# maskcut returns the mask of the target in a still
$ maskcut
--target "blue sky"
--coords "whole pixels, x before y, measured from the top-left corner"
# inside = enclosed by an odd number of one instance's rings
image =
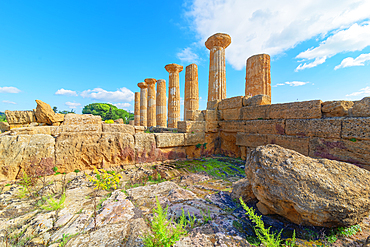
[[[229,0],[141,1],[56,1],[15,1],[5,0],[0,2],[0,111],[11,110],[30,110],[36,107],[35,99],[39,99],[61,110],[73,109],[80,114],[84,105],[96,102],[109,102],[123,109],[133,111],[133,93],[139,91],[137,84],[147,78],[165,79],[168,83],[168,73],[164,68],[165,64],[176,63],[186,66],[194,62],[198,64],[199,80],[200,109],[205,109],[208,89],[209,52],[204,45],[205,39],[217,32],[229,33],[233,41],[226,51],[227,97],[244,95],[245,85],[245,62],[248,57],[261,53],[269,53],[271,58],[272,102],[277,103],[318,99],[325,100],[357,100],[370,95],[370,0],[302,0],[291,4],[290,0],[263,0],[257,1]],[[183,99],[185,74],[184,70],[180,75],[180,91]]]

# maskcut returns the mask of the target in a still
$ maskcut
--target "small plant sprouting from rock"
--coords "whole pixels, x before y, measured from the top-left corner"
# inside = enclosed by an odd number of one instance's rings
[[[186,227],[187,225],[187,220],[183,209],[182,214],[178,223],[176,223],[171,220],[167,220],[167,216],[168,206],[164,210],[160,204],[158,199],[156,196],[156,203],[157,207],[153,209],[154,213],[153,219],[151,223],[152,234],[148,233],[143,236],[143,241],[145,246],[150,247],[168,247],[172,246],[183,236],[187,235]]]
[[[65,193],[63,193],[60,198],[59,200],[52,197],[52,195],[42,197],[42,199],[40,203],[39,203],[41,208],[48,211],[54,211],[62,209],[64,206],[64,204],[66,197]],[[41,204],[43,202],[47,205],[43,205]]]
[[[111,119],[109,120],[105,120],[105,123],[108,124],[113,124],[114,122],[115,121]]]
[[[278,234],[270,232],[271,227],[270,227],[266,229],[264,225],[264,223],[261,219],[262,216],[258,216],[255,212],[253,208],[248,207],[244,202],[240,196],[240,202],[244,210],[246,210],[246,214],[248,217],[256,226],[254,227],[255,233],[263,245],[267,247],[280,247],[282,242],[281,237],[282,229]],[[287,241],[285,242],[285,246],[295,246],[295,233],[294,231],[292,241]]]
[[[103,169],[99,171],[95,166],[94,169],[93,173],[95,173],[95,177],[87,175],[88,180],[94,184],[96,190],[109,190],[112,188],[117,189],[119,183],[122,178],[122,176],[114,171],[107,171]]]
[[[212,220],[212,218],[210,214],[210,210],[211,209],[207,208],[207,212],[203,212],[202,208],[201,210],[200,208],[200,213],[203,219],[203,223],[206,224]]]

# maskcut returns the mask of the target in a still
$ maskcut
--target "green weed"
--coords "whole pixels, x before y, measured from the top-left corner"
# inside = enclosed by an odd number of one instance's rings
[[[203,212],[202,208],[201,210],[200,208],[200,213],[203,219],[203,223],[206,224],[212,220],[210,213],[210,209],[208,208],[207,207],[207,212]]]
[[[173,220],[167,220],[168,205],[164,211],[160,204],[158,199],[156,196],[156,203],[157,207],[153,209],[154,215],[153,219],[151,223],[152,234],[147,233],[142,238],[145,246],[152,247],[168,247],[172,246],[183,236],[187,234],[186,228],[187,222],[184,211],[182,211],[182,215],[180,218],[178,223],[171,221]]]
[[[64,204],[66,197],[65,193],[63,193],[60,198],[59,200],[53,198],[52,195],[47,196],[43,196],[40,204],[38,205],[43,209],[49,211],[55,211],[64,208]],[[42,203],[46,203],[46,205],[43,205],[41,204]]]

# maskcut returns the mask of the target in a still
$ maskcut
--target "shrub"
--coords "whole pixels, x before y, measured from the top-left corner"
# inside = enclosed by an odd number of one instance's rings
[[[62,197],[58,200],[54,199],[51,195],[47,197],[42,197],[44,202],[46,202],[46,205],[40,205],[41,208],[48,211],[53,211],[58,210],[64,208],[64,204],[66,197],[65,193],[64,193],[60,196]]]
[[[114,171],[107,171],[103,169],[102,168],[100,172],[95,166],[93,172],[94,172],[96,176],[95,177],[87,175],[89,181],[93,183],[95,187],[94,189],[101,190],[99,189],[105,190],[109,190],[112,188],[117,189],[117,187],[119,183],[122,176]]]

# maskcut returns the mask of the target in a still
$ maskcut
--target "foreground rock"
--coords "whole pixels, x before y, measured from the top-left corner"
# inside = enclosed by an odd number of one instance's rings
[[[297,152],[285,149],[275,145],[259,146],[251,153],[246,162],[246,182],[249,183],[254,195],[259,201],[257,206],[260,211],[265,214],[278,214],[297,224],[331,227],[355,225],[362,221],[370,213],[370,172],[347,163],[324,159],[315,159],[307,157]]]
[[[43,102],[40,100],[36,100],[37,105],[35,113],[36,118],[38,123],[45,123],[50,125],[54,124],[55,125],[59,125],[60,123],[64,121],[64,114],[55,113],[52,109],[47,103]]]

